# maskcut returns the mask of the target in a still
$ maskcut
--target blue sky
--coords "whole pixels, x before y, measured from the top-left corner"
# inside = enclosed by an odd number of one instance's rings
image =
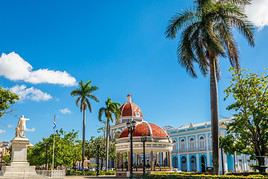
[[[69,130],[73,129],[81,131],[82,123],[81,113],[75,105],[74,100],[69,93],[75,88],[73,80],[90,80],[100,88],[96,93],[101,102],[97,104],[93,102],[93,113],[87,114],[87,125],[86,136],[98,135],[96,130],[100,125],[97,118],[98,109],[104,105],[104,101],[109,97],[121,103],[125,102],[127,93],[132,93],[134,101],[141,107],[146,120],[162,126],[168,125],[177,126],[191,122],[210,121],[209,89],[209,79],[201,76],[193,80],[177,62],[176,51],[177,41],[166,39],[164,33],[169,20],[175,13],[192,6],[192,1],[186,0],[171,0],[167,1],[159,0],[119,0],[115,1],[93,0],[89,1],[85,0],[69,1],[65,0],[27,1],[18,1],[12,0],[2,2],[2,7],[0,13],[1,20],[0,37],[0,52],[8,55],[0,57],[0,85],[6,88],[13,88],[25,95],[23,99],[12,107],[12,111],[0,119],[0,140],[11,140],[14,135],[14,130],[19,116],[23,114],[30,119],[27,128],[36,130],[30,131],[26,134],[33,143],[51,134],[53,114],[57,114],[57,127]],[[267,10],[257,11],[265,0],[261,0],[254,4],[253,9],[248,10],[249,16],[258,29],[255,33],[256,39],[256,48],[250,48],[241,36],[236,35],[240,53],[242,67],[250,69],[254,72],[262,72],[268,66],[267,57],[268,36],[267,19]],[[225,110],[230,101],[223,101],[224,95],[223,90],[228,86],[231,76],[228,70],[229,64],[227,59],[221,59],[222,77],[219,83],[219,105],[220,117],[228,117],[233,114]],[[14,60],[27,61],[28,64],[12,63],[9,68],[2,66],[1,60]],[[13,69],[18,69],[14,74],[13,71],[5,72],[5,69]],[[65,109],[69,114],[62,114],[59,109]],[[20,68],[24,69],[30,65],[32,69],[27,68],[24,74]],[[264,14],[258,14],[250,12],[261,12]],[[261,22],[259,17],[263,17]],[[51,78],[46,77],[51,74]]]

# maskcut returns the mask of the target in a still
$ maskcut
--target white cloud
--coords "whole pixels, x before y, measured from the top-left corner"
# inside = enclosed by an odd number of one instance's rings
[[[0,129],[0,134],[2,134],[6,133],[6,130],[4,130]]]
[[[51,95],[40,90],[36,88],[32,87],[28,88],[24,85],[15,85],[14,87],[10,88],[10,91],[17,94],[20,98],[21,100],[25,100],[40,101],[47,101],[51,99],[52,99],[52,97]]]
[[[248,16],[249,20],[258,28],[260,29],[268,25],[268,0],[252,0],[252,2],[251,4],[246,6],[245,11]]]
[[[60,109],[60,112],[63,114],[70,114],[72,112],[67,108],[62,108],[64,109]]]
[[[25,131],[30,132],[35,132],[37,130],[34,128],[26,128]]]
[[[7,128],[13,128],[13,125],[9,124],[8,123]]]
[[[11,80],[16,81],[14,80],[19,80],[34,84],[46,83],[51,84],[57,84],[65,86],[72,86],[76,85],[76,79],[70,75],[70,74],[65,71],[56,71],[52,70],[44,69],[33,70],[33,67],[18,54],[14,52],[12,52],[8,54],[3,53],[0,58],[0,76],[3,76],[8,79]]]

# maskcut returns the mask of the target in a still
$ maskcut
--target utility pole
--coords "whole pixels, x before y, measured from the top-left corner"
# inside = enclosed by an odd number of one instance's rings
[[[53,124],[54,124],[53,129],[54,130],[53,137],[53,148],[52,161],[52,165],[51,170],[54,170],[54,166],[55,152],[55,139],[56,129],[55,131],[56,127],[56,115],[54,115],[54,119]]]

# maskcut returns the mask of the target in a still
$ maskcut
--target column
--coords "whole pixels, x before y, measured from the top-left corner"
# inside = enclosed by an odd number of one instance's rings
[[[163,166],[164,161],[163,163],[164,159],[163,161],[164,156],[163,158],[164,153],[162,151],[161,153],[161,166]]]
[[[195,142],[194,151],[198,151],[199,150],[199,146],[198,143],[199,145],[199,140],[197,135],[195,135]]]
[[[150,161],[151,159],[150,163],[151,167],[151,172],[154,168],[154,164],[153,157],[154,159],[153,155],[153,151],[151,151],[150,154]]]
[[[158,152],[154,153],[156,154],[156,160],[155,158],[156,162],[156,167],[159,163],[158,160],[159,156],[158,158]]]
[[[198,154],[196,154],[196,159],[197,171],[200,172],[201,172],[200,165],[200,159]]]
[[[207,132],[206,137],[206,146],[207,150],[206,148],[207,154],[207,158],[206,156],[207,160],[207,167],[210,167],[210,159],[209,146],[209,140],[210,142],[209,138],[209,134]]]
[[[180,155],[177,155],[178,161],[178,170],[181,170],[181,160]]]
[[[188,153],[187,156],[187,171],[190,171],[190,157]]]
[[[169,159],[168,158],[169,162],[169,167],[171,171],[172,169],[172,158],[170,150],[168,153]]]

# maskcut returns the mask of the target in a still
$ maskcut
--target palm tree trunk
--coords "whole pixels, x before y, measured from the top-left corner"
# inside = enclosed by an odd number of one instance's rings
[[[107,118],[106,127],[106,171],[108,171],[109,163],[109,121]]]
[[[82,137],[82,168],[84,171],[84,167],[85,153],[85,133],[86,119],[86,109],[83,108],[83,122]]]
[[[218,174],[219,170],[219,147],[218,128],[218,87],[217,83],[216,66],[216,57],[214,56],[210,56],[210,91],[211,111],[211,123],[212,143],[212,156],[213,170],[214,174]]]

